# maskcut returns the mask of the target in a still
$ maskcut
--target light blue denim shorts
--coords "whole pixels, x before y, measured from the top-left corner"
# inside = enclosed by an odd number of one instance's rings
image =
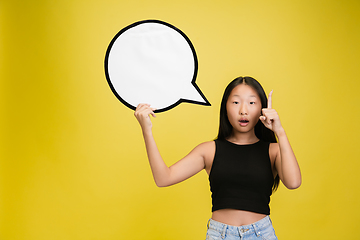
[[[218,222],[211,219],[208,222],[207,226],[208,228],[206,236],[206,240],[266,240],[276,240],[278,239],[275,234],[275,231],[272,225],[272,222],[269,216],[266,217],[252,224],[248,225],[239,226],[239,227],[229,225]]]

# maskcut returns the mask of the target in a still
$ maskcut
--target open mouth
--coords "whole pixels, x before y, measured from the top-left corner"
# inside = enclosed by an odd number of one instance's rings
[[[245,119],[241,119],[240,121],[239,119],[240,126],[246,126],[249,122],[249,120]]]

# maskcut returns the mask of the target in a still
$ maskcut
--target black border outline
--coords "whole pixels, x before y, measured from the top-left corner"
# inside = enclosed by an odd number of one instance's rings
[[[108,60],[111,49],[114,43],[120,35],[129,29],[143,23],[157,23],[165,25],[175,30],[181,34],[185,39],[188,43],[191,49],[193,54],[195,67],[194,70],[193,78],[191,82],[193,86],[198,92],[205,101],[205,103],[181,98],[173,104],[165,108],[155,110],[155,113],[163,112],[171,109],[183,102],[202,105],[207,106],[211,106],[211,105],[195,82],[196,80],[198,69],[198,61],[194,46],[193,45],[190,40],[181,30],[170,24],[159,20],[144,20],[136,22],[120,30],[111,41],[107,49],[104,63],[106,79],[111,89],[114,94],[124,105],[133,110],[137,108],[130,104],[123,99],[116,91],[110,80],[108,69]]]

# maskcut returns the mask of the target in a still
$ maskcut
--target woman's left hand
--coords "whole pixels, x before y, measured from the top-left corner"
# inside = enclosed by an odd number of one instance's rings
[[[280,131],[284,130],[283,129],[280,120],[279,116],[275,109],[272,108],[272,96],[273,90],[269,93],[268,100],[268,104],[267,108],[263,108],[262,111],[262,116],[260,116],[260,119],[261,121],[265,126],[266,127],[271,130],[276,134]]]

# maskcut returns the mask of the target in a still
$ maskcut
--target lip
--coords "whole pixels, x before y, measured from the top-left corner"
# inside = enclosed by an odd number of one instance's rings
[[[249,124],[249,120],[246,118],[241,118],[239,121],[240,126],[244,127],[248,125]]]

